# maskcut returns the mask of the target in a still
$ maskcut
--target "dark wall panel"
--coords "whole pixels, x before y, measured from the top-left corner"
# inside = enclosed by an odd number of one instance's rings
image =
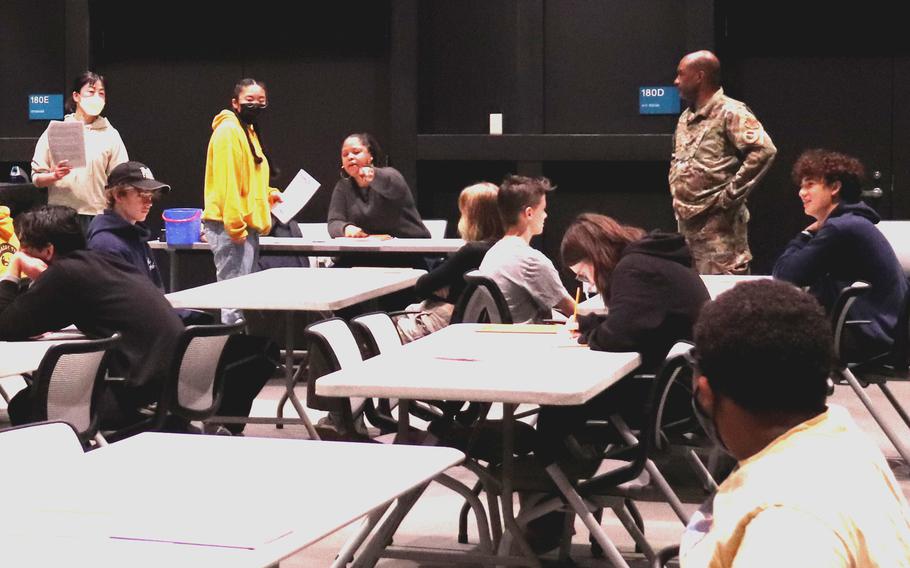
[[[552,0],[545,3],[545,132],[550,133],[662,133],[672,131],[675,124],[675,116],[640,116],[638,105],[638,88],[647,85],[672,85],[678,61],[686,50],[685,2],[674,0],[610,0],[580,0],[566,1]]]
[[[420,133],[488,133],[488,114],[494,112],[504,113],[504,132],[514,132],[514,126],[510,126],[516,103],[514,89],[516,50],[521,48],[516,43],[516,17],[518,0],[491,1],[487,0],[468,0],[456,2],[422,2],[419,7],[419,61],[418,65],[419,87],[418,129]]]
[[[64,74],[64,38],[65,0],[4,0],[0,28],[0,94],[0,126],[0,160],[9,161],[30,160],[34,149],[34,142],[46,127],[47,121],[28,121],[27,95],[33,93],[65,93],[69,87],[69,82]],[[0,179],[5,181],[7,172],[0,172]]]
[[[611,216],[623,223],[637,226],[647,229],[675,230],[676,224],[674,220],[666,181],[667,167],[663,162],[561,162],[544,164],[543,173],[558,187],[548,198],[548,215],[544,232],[538,245],[546,254],[558,264],[560,243],[565,230],[576,216],[583,212],[592,212]],[[573,286],[571,277],[560,267],[566,286]]]

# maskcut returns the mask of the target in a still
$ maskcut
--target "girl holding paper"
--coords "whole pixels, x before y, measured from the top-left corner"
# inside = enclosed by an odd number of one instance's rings
[[[208,146],[205,172],[203,226],[206,239],[211,244],[218,282],[251,273],[256,265],[259,251],[259,236],[271,230],[271,207],[282,200],[280,191],[270,186],[271,171],[268,157],[263,149],[258,126],[258,118],[267,106],[267,94],[265,84],[255,79],[245,77],[235,85],[229,109],[223,110],[214,117],[212,125],[213,132]],[[223,323],[234,323],[242,317],[240,310],[222,310]]]
[[[66,160],[54,159],[54,149],[49,145],[48,128],[38,140],[32,161],[33,182],[36,187],[48,187],[48,204],[68,206],[76,210],[79,222],[85,232],[93,218],[104,210],[106,203],[104,191],[108,176],[114,167],[129,160],[127,152],[119,133],[102,114],[106,100],[105,78],[88,70],[75,78],[70,100],[66,104],[71,112],[64,117],[64,122],[80,122],[84,124],[85,156],[85,165],[78,167]]]

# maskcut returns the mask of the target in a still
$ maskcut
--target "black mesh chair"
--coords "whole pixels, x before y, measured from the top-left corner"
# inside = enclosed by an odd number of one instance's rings
[[[594,474],[571,471],[574,464],[548,465],[545,472],[536,457],[515,464],[515,489],[523,491],[556,494],[557,489],[576,496],[589,505],[594,523],[600,523],[598,511],[605,508],[611,509],[636,543],[636,547],[652,560],[656,554],[645,538],[644,521],[635,501],[667,502],[684,525],[690,517],[682,506],[683,501],[701,503],[710,493],[705,484],[713,489],[717,485],[692,448],[702,446],[696,440],[687,445],[679,442],[700,429],[694,417],[668,420],[667,412],[670,396],[689,396],[691,376],[688,354],[692,344],[680,342],[671,350],[659,372],[653,379],[634,380],[654,380],[643,412],[647,418],[639,431],[633,432],[618,415],[611,416],[609,421],[594,426],[611,430],[610,440],[622,440],[610,445],[604,453],[601,465]],[[689,464],[695,471],[690,477],[692,489],[671,486],[655,462],[657,456],[678,450],[691,455],[694,462]],[[518,519],[521,525],[552,511],[565,508],[567,497],[559,496],[524,505]],[[608,541],[600,525],[587,525],[592,534],[592,549],[595,555],[603,555],[600,540]],[[560,559],[565,560],[568,549],[566,540],[560,552]]]
[[[465,273],[466,287],[460,296],[454,308],[450,323],[501,323],[512,324],[513,320],[506,300],[498,286],[493,280],[475,271]]]
[[[238,333],[245,327],[245,322],[241,320],[228,326],[224,324],[189,326],[184,329],[177,343],[167,379],[156,410],[153,430],[165,429],[170,417],[175,416],[187,421],[202,421],[216,415],[221,403],[225,365],[224,354],[230,336]]]
[[[82,444],[87,446],[92,441],[99,445],[107,445],[106,441],[98,431],[99,421],[96,410],[101,394],[106,371],[106,362],[111,349],[120,341],[120,333],[115,333],[112,337],[94,340],[63,341],[49,348],[34,375],[32,403],[32,416],[39,421],[60,421],[68,423],[75,429]]]
[[[895,447],[905,462],[910,464],[910,449],[905,444],[900,435],[890,426],[882,413],[874,405],[863,389],[871,384],[877,385],[905,424],[910,428],[910,417],[888,386],[889,381],[910,381],[910,293],[905,300],[897,324],[897,332],[894,344],[889,352],[860,361],[849,361],[844,346],[851,326],[860,325],[868,322],[849,319],[850,309],[857,298],[872,288],[866,282],[856,282],[841,292],[831,311],[832,324],[834,329],[835,339],[836,368],[835,375],[839,381],[848,384]]]

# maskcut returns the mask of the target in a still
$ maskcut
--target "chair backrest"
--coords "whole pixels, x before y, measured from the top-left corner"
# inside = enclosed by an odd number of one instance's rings
[[[238,333],[243,329],[245,322],[241,320],[233,324],[199,325],[186,327],[177,342],[169,372],[158,408],[158,421],[161,426],[168,415],[177,415],[189,420],[203,420],[216,414],[220,405],[223,389],[223,380],[225,364],[225,348],[231,335]]]
[[[598,493],[637,478],[642,472],[653,451],[663,443],[662,434],[664,426],[664,415],[671,392],[678,386],[684,386],[681,381],[691,378],[687,355],[692,346],[689,342],[678,342],[669,352],[661,368],[653,380],[648,398],[645,404],[644,414],[647,418],[638,436],[636,445],[623,451],[622,457],[627,463],[584,482],[579,485],[580,493]],[[697,426],[693,419],[692,428]]]
[[[447,226],[447,219],[424,219],[423,222],[430,233],[431,238],[438,239],[444,238]]]
[[[464,277],[467,285],[456,303],[450,322],[455,323],[514,323],[505,298],[498,286],[493,280],[475,271],[465,273]]]
[[[867,282],[858,281],[841,291],[832,308],[830,314],[834,335],[834,341],[835,357],[839,364],[845,364],[848,362],[843,360],[843,341],[846,336],[846,325],[849,312],[853,304],[859,296],[866,293],[871,287]]]
[[[385,312],[375,312],[351,318],[350,324],[353,332],[366,347],[365,358],[369,358],[382,353],[386,353],[402,347],[402,340],[391,317]]]
[[[115,333],[112,337],[94,340],[64,341],[49,348],[36,371],[36,395],[33,401],[33,415],[40,420],[62,421],[68,423],[75,429],[83,443],[94,437],[98,427],[98,420],[95,414],[95,408],[101,394],[101,386],[106,370],[106,361],[110,351],[120,340],[120,333]]]
[[[910,276],[910,221],[881,221],[876,225],[879,230],[886,238],[892,247],[906,275]]]
[[[362,355],[353,334],[345,321],[338,317],[320,321],[307,326],[305,333],[308,353],[307,405],[311,408],[325,410],[340,410],[346,407],[345,399],[333,397],[323,397],[316,394],[314,385],[320,376],[363,362]],[[362,405],[363,399],[351,399],[352,413],[356,414]]]
[[[315,223],[309,222],[307,223],[298,223],[298,227],[299,227],[303,238],[309,240],[329,240],[330,238],[327,226],[327,223]]]

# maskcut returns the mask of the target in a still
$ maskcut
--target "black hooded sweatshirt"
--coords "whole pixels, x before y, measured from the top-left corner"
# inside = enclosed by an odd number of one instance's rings
[[[643,368],[657,369],[674,343],[679,340],[692,338],[693,325],[703,304],[710,298],[702,280],[692,267],[692,258],[684,238],[678,234],[655,231],[639,240],[628,244],[623,250],[619,261],[610,276],[610,284],[603,303],[610,309],[606,315],[595,314],[579,317],[579,327],[582,337],[594,350],[625,352],[636,351],[641,354]]]

